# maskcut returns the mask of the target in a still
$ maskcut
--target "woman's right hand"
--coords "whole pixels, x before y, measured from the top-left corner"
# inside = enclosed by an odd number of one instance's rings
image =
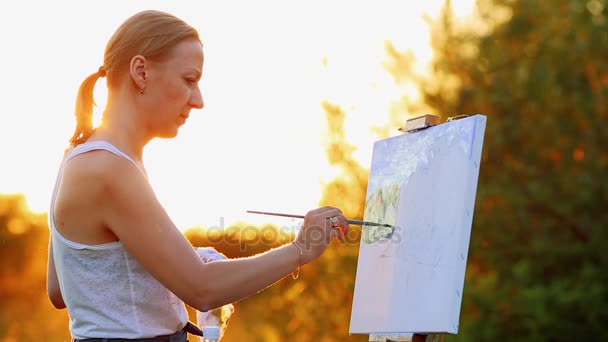
[[[341,210],[334,207],[326,206],[309,211],[305,216],[303,224],[296,239],[293,243],[302,251],[302,264],[312,261],[322,255],[333,238],[339,238],[342,242],[349,229],[349,225]]]

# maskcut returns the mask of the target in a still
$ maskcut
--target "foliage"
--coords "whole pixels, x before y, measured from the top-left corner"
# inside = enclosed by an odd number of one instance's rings
[[[433,76],[416,78],[426,104],[437,115],[447,116],[482,113],[488,116],[465,290],[461,332],[448,340],[501,340],[510,339],[522,341],[608,340],[608,333],[603,325],[608,319],[608,258],[603,250],[608,247],[608,214],[605,209],[608,198],[608,184],[603,181],[608,167],[608,131],[602,128],[608,116],[608,29],[603,1],[585,1],[487,0],[478,2],[479,17],[466,26],[454,19],[448,2],[443,15],[431,24],[436,58],[432,64]],[[393,54],[392,66],[410,55]],[[396,74],[396,81],[405,76]],[[412,106],[405,110],[420,110]]]
[[[46,266],[49,231],[47,224],[47,215],[35,214],[30,211],[24,197],[20,195],[2,195],[0,199],[0,296],[2,303],[0,307],[0,340],[7,341],[65,341],[70,339],[68,328],[68,317],[65,311],[58,311],[51,305],[46,293]]]

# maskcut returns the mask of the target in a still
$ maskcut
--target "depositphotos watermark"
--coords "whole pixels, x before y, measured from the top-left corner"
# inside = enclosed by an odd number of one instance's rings
[[[292,241],[297,238],[303,228],[303,223],[288,225],[271,225],[233,224],[226,227],[223,216],[219,218],[219,225],[207,227],[196,227],[196,236],[201,237],[212,247],[217,244],[239,245],[242,252],[248,246],[256,245],[260,246],[275,247]],[[374,243],[379,244],[392,244],[401,242],[401,229],[395,227],[389,230],[385,228],[381,231],[376,227],[351,225],[343,236],[342,244]],[[340,228],[331,228],[329,221],[327,226],[307,226],[305,236],[299,240],[304,243],[304,247],[307,251],[314,246],[327,243],[331,239],[337,238],[344,230]]]

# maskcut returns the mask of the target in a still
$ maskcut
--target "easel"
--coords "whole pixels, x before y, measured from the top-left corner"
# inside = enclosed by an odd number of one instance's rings
[[[370,334],[369,338],[369,342],[399,342],[403,341],[412,342],[443,342],[444,340],[443,335],[437,334],[387,334],[389,335],[381,334]]]
[[[369,334],[369,342],[399,342],[403,341],[414,342],[444,342],[444,335],[440,334],[433,334],[417,333],[413,334],[409,333],[397,333],[393,334]],[[405,125],[398,130],[404,133],[411,133],[440,124],[440,118],[437,116],[427,114],[410,119],[407,120]],[[468,115],[463,115],[459,116],[448,118],[448,122],[466,117]]]

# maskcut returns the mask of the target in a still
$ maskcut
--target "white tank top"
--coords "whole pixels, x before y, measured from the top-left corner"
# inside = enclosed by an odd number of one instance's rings
[[[110,143],[103,141],[92,141],[79,145],[69,152],[63,160],[55,186],[51,202],[49,220],[53,250],[53,256],[62,295],[70,317],[70,331],[74,339],[99,338],[146,338],[170,334],[183,328],[188,320],[187,312],[184,303],[151,275],[133,258],[120,241],[94,245],[81,244],[68,240],[59,233],[54,224],[54,203],[62,176],[64,166],[67,161],[80,154],[95,150],[105,150],[127,159],[139,167],[137,163]]]

